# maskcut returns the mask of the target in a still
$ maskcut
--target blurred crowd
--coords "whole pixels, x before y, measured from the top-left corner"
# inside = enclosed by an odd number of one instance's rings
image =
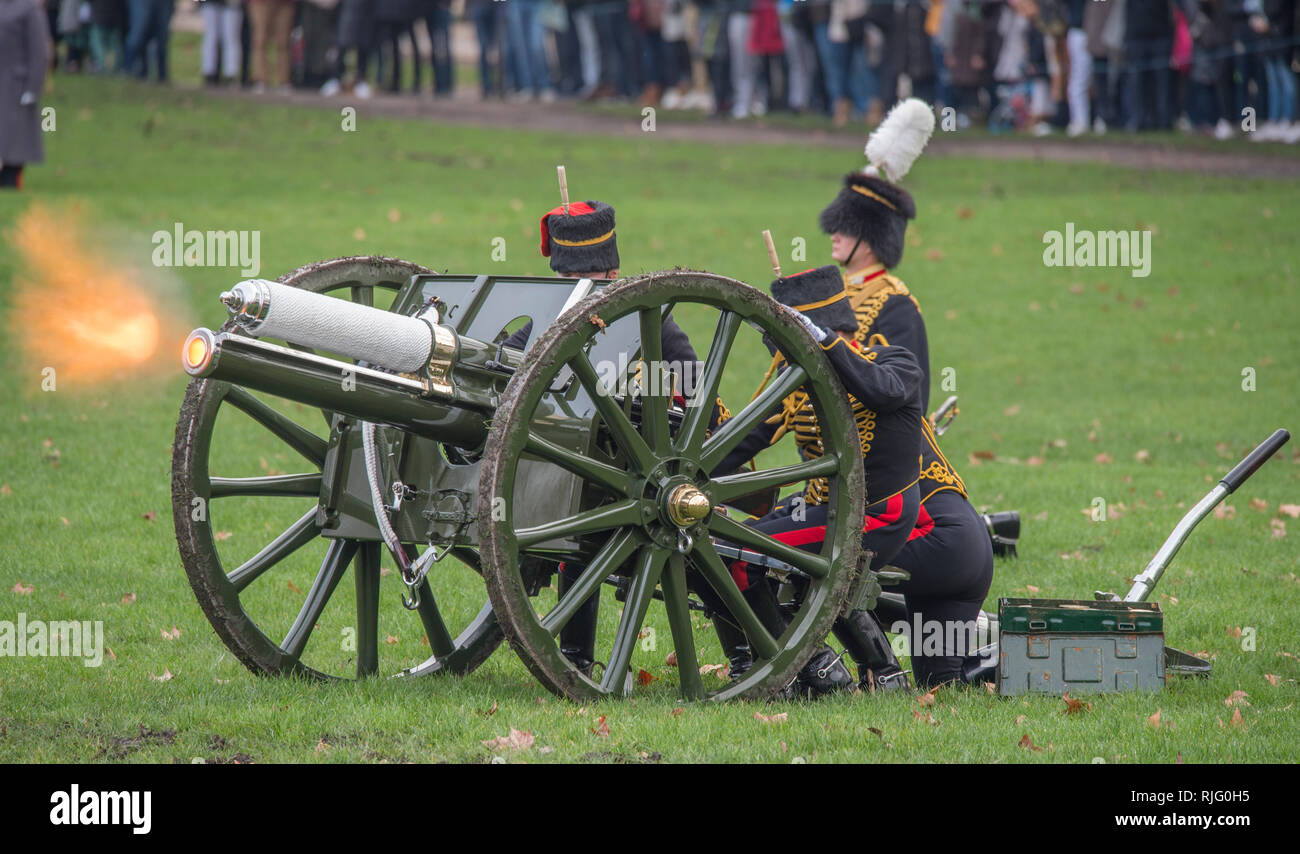
[[[619,99],[664,109],[691,109],[738,119],[774,111],[825,114],[836,126],[863,120],[873,124],[898,98],[913,95],[931,102],[960,129],[975,123],[1044,135],[1059,129],[1073,136],[1110,130],[1197,130],[1224,140],[1248,129],[1254,139],[1300,142],[1296,113],[1300,0],[198,0],[203,22],[201,70],[209,85],[238,84],[261,90],[315,89],[324,95],[423,92],[426,69],[434,97],[450,95],[455,87],[454,39],[459,31],[476,59],[459,70],[483,97],[522,101]],[[69,70],[120,71],[167,80],[168,25],[178,0],[45,0],[62,61]]]

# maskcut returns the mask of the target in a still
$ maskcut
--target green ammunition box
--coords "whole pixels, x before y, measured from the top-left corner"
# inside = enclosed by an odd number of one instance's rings
[[[999,600],[1000,658],[997,689],[1001,695],[1040,693],[1051,695],[1160,690],[1165,684],[1163,616],[1157,604],[1107,601],[1003,598]]]

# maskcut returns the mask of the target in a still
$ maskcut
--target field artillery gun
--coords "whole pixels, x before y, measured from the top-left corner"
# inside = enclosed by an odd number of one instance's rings
[[[467,674],[507,638],[535,677],[556,694],[583,701],[629,692],[631,667],[653,600],[664,603],[683,698],[772,697],[792,681],[848,602],[861,603],[861,524],[864,496],[861,453],[845,395],[819,348],[773,299],[740,281],[679,269],[608,283],[574,279],[439,275],[407,262],[363,256],[322,262],[270,282],[246,282],[222,296],[233,316],[220,330],[196,329],[186,342],[182,361],[193,378],[182,406],[173,458],[173,506],[181,557],[200,604],[227,647],[255,673],[357,678],[379,673],[382,648],[398,642],[406,610],[416,611],[430,651],[402,674]],[[802,388],[824,426],[824,457],[714,478],[712,470],[782,399]],[[801,551],[744,526],[726,509],[749,496],[815,477],[829,479],[831,512],[821,552]],[[717,539],[766,558],[771,570],[795,581],[801,599],[779,637],[765,629],[728,574]],[[696,652],[705,639],[691,621],[699,585],[707,585],[748,637],[756,663],[736,680],[704,680]],[[730,419],[718,424],[713,403],[739,335],[763,337],[786,355],[790,367]],[[604,670],[583,674],[561,654],[556,636],[584,601],[614,586],[623,607],[606,632]],[[688,388],[662,381],[661,325],[670,312],[688,316],[709,342]],[[250,554],[236,555],[222,524],[267,528],[271,540]],[[398,563],[405,608],[380,593],[384,550]],[[302,457],[313,470],[285,475],[267,460],[264,427],[281,445],[271,458]],[[549,579],[562,561],[584,568],[561,596]],[[524,351],[504,345],[508,333],[525,319],[535,324]],[[262,470],[248,477],[216,476],[213,471],[247,470],[255,458]],[[301,559],[309,546],[325,552],[318,565]],[[339,584],[351,568],[354,589]]]

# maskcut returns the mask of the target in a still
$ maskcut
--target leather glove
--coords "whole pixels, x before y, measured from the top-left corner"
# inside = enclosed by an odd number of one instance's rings
[[[20,106],[28,106],[36,103],[36,98],[33,92],[25,92],[20,96],[19,103]]]

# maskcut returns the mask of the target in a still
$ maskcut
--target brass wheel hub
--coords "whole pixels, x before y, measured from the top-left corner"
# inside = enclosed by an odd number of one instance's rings
[[[681,484],[671,490],[667,498],[667,513],[671,521],[680,528],[690,527],[706,517],[712,508],[708,497],[692,484]]]

